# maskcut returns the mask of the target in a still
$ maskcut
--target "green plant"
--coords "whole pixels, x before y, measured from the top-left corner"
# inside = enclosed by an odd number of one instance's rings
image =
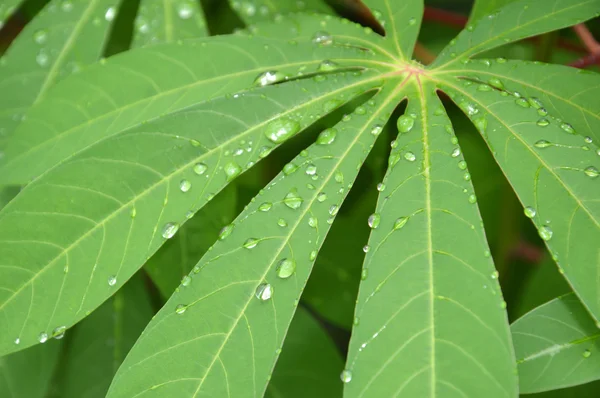
[[[52,1],[29,23],[1,59],[3,157],[0,166],[0,184],[26,186],[0,211],[0,351],[6,383],[0,386],[16,396],[45,396],[51,379],[57,396],[166,397],[319,396],[363,396],[502,397],[561,388],[599,379],[600,261],[600,113],[598,73],[563,66],[495,57],[489,50],[585,21],[600,14],[599,0],[537,0],[477,2],[467,26],[426,66],[411,60],[424,8],[421,0],[367,0],[354,6],[386,36],[337,16],[323,1],[231,2],[249,28],[236,34],[184,40],[208,34],[199,3],[190,0],[155,2],[141,0],[130,45],[136,49],[101,59],[107,38],[135,16],[135,6],[110,0]],[[499,266],[508,260],[491,255],[476,196],[472,181],[502,183],[502,177],[468,168],[463,153],[475,137],[456,138],[452,102],[461,109],[480,134],[573,291],[540,306],[509,326],[494,260]],[[324,250],[320,278],[312,278],[303,300],[324,320],[353,330],[340,383],[341,358],[328,337],[304,307],[295,314],[302,292],[330,228],[339,240]],[[237,205],[282,162],[282,171],[237,214]],[[360,242],[368,232],[363,271],[344,266],[361,260]],[[371,230],[354,233],[353,215],[372,213],[363,221]],[[107,49],[128,46],[114,33]],[[80,320],[64,348],[59,340]],[[347,195],[352,212],[339,211]],[[354,306],[355,282],[360,276],[360,289]],[[32,361],[42,370],[30,374]],[[144,265],[143,272],[126,283]]]

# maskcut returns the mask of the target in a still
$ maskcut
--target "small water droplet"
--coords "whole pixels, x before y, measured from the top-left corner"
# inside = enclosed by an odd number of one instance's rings
[[[403,156],[407,161],[414,162],[416,160],[416,156],[413,152],[409,151],[406,151]]]
[[[271,285],[267,283],[261,283],[257,288],[255,292],[255,296],[260,300],[262,301],[266,301],[270,299],[271,298],[273,293],[273,289]]]
[[[467,165],[465,161],[463,160],[462,160],[458,162],[458,165],[459,169],[464,170],[467,168]]]
[[[331,205],[329,209],[329,214],[332,216],[338,215],[337,214],[339,210],[339,206],[335,205]]]
[[[276,71],[266,71],[266,72],[259,74],[255,79],[253,83],[256,86],[265,86],[276,82],[282,78],[280,77]]]
[[[471,180],[471,176],[469,172],[465,172],[463,176],[463,178],[465,181],[469,181]]]
[[[181,286],[186,287],[190,285],[192,278],[188,275],[184,275],[181,281]]]
[[[521,107],[525,108],[529,108],[530,106],[530,104],[526,98],[519,98],[515,100],[515,103]]]
[[[169,222],[163,227],[162,234],[163,238],[168,239],[172,238],[175,235],[179,228],[179,223]]]
[[[301,127],[298,122],[288,118],[279,118],[269,123],[265,131],[265,136],[271,141],[277,144],[281,143],[287,140],[300,131]]]
[[[105,20],[110,22],[113,21],[116,15],[116,8],[113,6],[112,6],[108,8],[105,13]]]
[[[324,45],[328,45],[332,44],[333,40],[332,36],[328,32],[322,31],[317,31],[313,37],[313,42],[319,44]]]
[[[310,261],[314,261],[316,259],[317,255],[317,251],[315,250],[314,250],[310,252],[309,259]]]
[[[393,229],[396,230],[400,229],[405,226],[408,221],[408,217],[401,217],[397,219],[394,224]]]
[[[306,174],[311,176],[316,175],[317,169],[317,167],[313,164],[309,164],[307,167],[305,172]]]
[[[340,375],[340,378],[343,383],[349,383],[352,379],[352,373],[350,370],[346,369],[347,370],[343,370]]]
[[[264,212],[268,212],[272,207],[273,206],[272,203],[268,202],[263,202],[258,208],[259,211]]]
[[[308,221],[309,226],[313,228],[316,228],[318,226],[318,222],[317,218],[313,217],[310,217]]]
[[[65,335],[66,330],[66,326],[59,326],[53,330],[52,335],[53,338],[58,340],[62,339]]]
[[[235,162],[232,161],[225,164],[224,169],[227,181],[231,181],[237,177],[242,172],[242,168]]]
[[[303,202],[303,199],[298,195],[297,190],[294,189],[287,194],[283,200],[284,204],[289,208],[294,210],[299,209]]]
[[[546,140],[537,140],[539,141],[535,142],[534,146],[541,149],[547,148],[552,146],[554,145],[550,142]]]
[[[473,119],[473,123],[478,130],[483,133],[485,133],[487,129],[487,119],[484,117],[481,117]]]
[[[317,195],[317,200],[322,203],[323,202],[327,199],[327,197],[326,193],[322,192]]]
[[[479,113],[479,109],[473,104],[467,101],[463,101],[459,103],[459,106],[467,115],[472,116],[478,113]]]
[[[584,358],[589,358],[591,355],[591,351],[588,349],[587,349],[582,353],[584,354],[582,354]]]
[[[477,199],[475,194],[470,194],[472,195],[469,195],[468,199],[469,203],[473,204],[477,202]]]
[[[39,334],[38,339],[39,343],[45,343],[48,339],[48,334],[44,332],[43,332]]]
[[[375,136],[378,136],[383,130],[383,126],[381,125],[375,125],[371,130],[371,134]]]
[[[328,145],[334,142],[335,139],[337,134],[337,130],[334,128],[329,128],[321,132],[317,138],[316,143],[320,145]]]
[[[344,182],[344,178],[343,173],[339,170],[338,169],[335,173],[334,178],[336,182],[342,184]]]
[[[400,133],[407,133],[413,128],[415,120],[411,117],[407,115],[403,115],[398,118],[397,122],[397,126]]]
[[[500,306],[502,309],[506,309],[507,307],[507,303],[504,301],[502,301],[500,305]]]
[[[550,123],[550,121],[549,120],[545,118],[540,118],[536,123],[537,125],[541,127],[545,127],[549,125]]]
[[[362,249],[364,253],[368,253],[370,250],[370,246],[368,245],[363,246],[363,249]]]
[[[285,220],[282,218],[280,218],[277,223],[280,227],[286,227],[288,225],[286,220]]]
[[[368,277],[368,271],[367,269],[363,269],[361,273],[361,280],[365,281]]]
[[[477,91],[484,92],[492,91],[493,90],[491,86],[486,84],[479,84],[477,88]]]
[[[182,3],[177,6],[177,13],[180,18],[185,20],[191,18],[193,14],[193,8],[191,4],[187,3]]]
[[[381,219],[380,214],[376,213],[374,213],[370,215],[368,219],[368,224],[371,229],[375,229],[378,228]]]
[[[549,241],[552,238],[553,234],[553,233],[552,229],[548,226],[546,225],[544,225],[538,228],[538,233],[541,238],[545,241]]]
[[[179,315],[183,314],[187,310],[187,306],[183,304],[178,304],[175,309],[175,313]]]
[[[284,279],[288,278],[294,274],[296,267],[296,263],[294,260],[285,258],[287,259],[283,259],[278,263],[276,271],[278,277]]]
[[[46,42],[48,37],[47,30],[43,29],[39,29],[34,33],[33,38],[35,42],[36,43],[41,45],[45,43]]]
[[[333,71],[339,68],[339,64],[330,60],[324,60],[324,61],[320,63],[318,67],[318,71],[323,72],[329,71]]]
[[[376,189],[377,187],[377,191],[382,192],[384,191],[386,187],[384,183],[378,183]]]
[[[584,170],[585,175],[589,176],[587,177],[595,178],[599,176],[600,175],[600,171],[595,167],[594,166],[590,166],[585,169]]]
[[[533,207],[529,206],[528,206],[524,208],[524,212],[525,216],[531,219],[531,218],[535,217],[537,213],[535,209]]]
[[[593,139],[591,137],[587,136],[585,137],[584,138],[584,142],[590,144],[594,143],[593,142]]]
[[[218,236],[219,240],[223,240],[227,238],[232,232],[234,227],[234,224],[230,224],[228,225],[223,227],[220,231]]]
[[[570,134],[575,134],[575,130],[571,124],[567,123],[561,123],[560,127],[566,132]]]
[[[184,192],[184,193],[189,191],[191,187],[191,182],[187,180],[184,179],[180,181],[180,185],[179,186],[181,191]]]
[[[543,108],[543,104],[538,98],[534,97],[530,97],[528,100],[530,105],[534,108],[537,109]]]
[[[504,89],[504,85],[501,80],[500,80],[496,78],[492,78],[488,80],[488,84],[491,86],[501,90]]]
[[[115,286],[117,282],[117,280],[116,276],[112,275],[108,277],[108,285],[111,286]]]
[[[451,156],[456,158],[457,157],[461,155],[461,153],[460,148],[456,148],[452,151]]]
[[[47,53],[43,50],[39,50],[41,51],[36,55],[36,61],[38,64],[39,65],[43,67],[47,66],[49,62],[49,57]]]
[[[19,345],[20,343],[20,338],[17,338],[14,340],[14,344]]]
[[[249,238],[244,242],[243,247],[247,249],[251,249],[255,248],[258,244],[258,239],[254,238]]]
[[[294,173],[299,168],[295,164],[290,162],[284,166],[283,171],[284,175],[290,175]]]

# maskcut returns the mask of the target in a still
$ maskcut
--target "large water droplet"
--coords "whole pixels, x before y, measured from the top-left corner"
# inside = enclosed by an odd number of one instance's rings
[[[180,185],[179,186],[181,191],[185,193],[186,192],[188,192],[191,188],[191,182],[185,179],[184,179],[180,181]]]
[[[407,133],[413,128],[415,120],[411,117],[407,115],[403,115],[398,118],[397,122],[397,126],[400,133]]]
[[[378,183],[376,189],[378,190],[376,191],[382,192],[384,191],[386,187],[384,183]]]
[[[232,161],[225,164],[224,169],[224,173],[225,171],[227,181],[230,181],[234,179],[242,172],[242,168],[235,162]]]
[[[53,330],[52,335],[53,338],[59,340],[63,338],[65,334],[66,330],[66,326],[59,326]]]
[[[339,64],[338,64],[335,62],[328,60],[324,60],[326,61],[321,62],[319,66],[318,67],[318,71],[324,72],[327,71],[331,71],[335,70],[339,68]]]
[[[234,227],[234,224],[230,224],[228,225],[223,227],[220,231],[218,236],[219,240],[223,240],[227,238],[232,232]]]
[[[584,171],[584,172],[588,177],[595,178],[599,176],[600,174],[600,172],[596,167],[592,166],[588,166]]]
[[[266,72],[259,74],[255,79],[253,83],[256,86],[265,86],[276,82],[285,79],[285,77],[275,71],[266,71]]]
[[[587,349],[582,353],[584,354],[582,354],[584,358],[589,358],[591,355],[591,351],[588,349]]]
[[[552,229],[548,226],[546,225],[544,225],[538,228],[538,233],[541,238],[545,241],[549,241],[552,238],[553,234],[553,233]]]
[[[299,132],[301,128],[300,124],[296,121],[288,118],[281,118],[270,122],[265,131],[265,136],[271,141],[278,144],[283,142],[290,138],[294,135]]]
[[[262,301],[266,301],[270,299],[271,298],[273,293],[273,289],[271,285],[267,283],[261,283],[257,288],[255,292],[255,296],[260,300]]]
[[[352,379],[352,373],[350,370],[346,369],[347,370],[343,370],[340,375],[340,378],[343,383],[349,383]]]
[[[560,127],[565,131],[570,134],[575,134],[575,131],[572,125],[568,123],[561,123]]]
[[[44,332],[43,332],[39,334],[38,339],[39,343],[45,343],[48,339],[48,334]]]
[[[539,109],[543,107],[543,104],[538,98],[534,97],[530,97],[528,100],[531,106],[536,109]]]
[[[455,148],[452,152],[451,155],[452,157],[456,157],[460,156],[461,152],[459,148]]]
[[[362,249],[364,253],[368,253],[370,250],[370,246],[368,245],[363,246],[363,249]]]
[[[535,142],[534,146],[541,149],[547,148],[554,145],[552,143],[546,140],[537,140],[539,141]]]
[[[247,249],[251,249],[255,248],[258,244],[259,240],[255,238],[249,238],[244,242],[243,247]]]
[[[332,44],[333,40],[332,36],[328,32],[322,31],[317,31],[313,37],[313,42],[319,44],[324,45],[328,45]]]
[[[284,279],[288,278],[294,274],[296,267],[296,263],[294,260],[285,258],[287,259],[283,259],[278,263],[276,271],[278,277]]]
[[[323,192],[322,192],[318,194],[317,199],[318,201],[322,203],[323,202],[327,199],[327,194]]]
[[[524,213],[526,217],[531,218],[535,217],[536,215],[536,210],[532,207],[530,206],[528,206],[524,208]]]
[[[272,203],[268,202],[263,202],[258,208],[258,210],[264,212],[268,212],[272,207],[273,206]]]
[[[515,103],[521,107],[525,108],[529,108],[530,106],[530,104],[527,99],[522,97],[515,100]]]
[[[370,228],[374,229],[378,228],[381,219],[380,214],[376,213],[374,213],[370,215],[368,219],[368,224]]]
[[[321,132],[317,138],[316,143],[320,145],[328,145],[334,142],[335,139],[337,134],[337,130],[334,128],[329,128]]]
[[[203,163],[198,163],[196,164],[195,164],[193,169],[194,173],[198,175],[202,175],[206,172],[208,167]]]
[[[409,151],[406,151],[403,156],[407,161],[414,162],[416,160],[416,156],[413,152]]]
[[[292,175],[296,170],[297,172],[298,166],[293,163],[290,162],[284,166],[283,171],[284,175]]]
[[[393,229],[396,230],[400,229],[405,226],[408,221],[408,217],[401,217],[397,219],[394,224]]]
[[[162,234],[163,238],[168,239],[172,238],[175,235],[179,228],[179,223],[169,222],[163,227]]]
[[[470,194],[472,195],[469,195],[468,199],[469,203],[473,204],[477,202],[477,199],[475,194]]]
[[[303,203],[303,199],[299,196],[296,190],[294,189],[287,194],[283,200],[284,204],[291,209],[297,210],[302,204]]]
[[[175,309],[175,313],[179,315],[183,314],[187,310],[187,306],[183,304],[178,304]]]
[[[458,162],[458,165],[459,169],[464,170],[467,168],[467,163],[463,160],[462,160]]]
[[[117,279],[115,275],[110,275],[108,279],[108,285],[111,286],[115,286],[117,282]]]
[[[381,125],[375,125],[371,130],[371,134],[375,136],[378,136],[383,130],[383,126]]]

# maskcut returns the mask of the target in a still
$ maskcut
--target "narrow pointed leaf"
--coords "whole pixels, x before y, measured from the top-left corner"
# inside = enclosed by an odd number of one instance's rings
[[[76,0],[65,2],[55,0],[47,4],[31,23],[27,24],[0,60],[0,91],[11,95],[0,95],[0,141],[11,134],[20,123],[29,106],[43,98],[54,84],[66,76],[99,59],[104,48],[104,44],[116,12],[115,6],[119,0]]]
[[[574,294],[569,294],[553,300],[533,310],[516,321],[511,327],[518,363],[520,388],[520,392],[526,394],[568,387],[600,379],[600,331],[587,311]]]
[[[342,386],[338,377],[343,367],[343,361],[333,342],[319,324],[306,309],[299,307],[296,311],[285,339],[282,351],[265,394],[266,398],[303,398],[307,397],[320,398],[329,398],[342,397]]]
[[[385,30],[387,47],[392,50],[400,61],[410,61],[414,47],[420,29],[424,8],[423,0],[404,0],[400,2],[392,0],[362,0],[370,8],[373,15]]]
[[[121,363],[151,318],[153,313],[150,303],[148,294],[145,290],[144,282],[141,276],[135,276],[118,292],[83,321],[75,327],[70,338],[64,366],[61,370],[64,376],[60,389],[60,398],[104,398],[113,377]]]
[[[369,74],[355,72],[316,80],[308,79],[256,90],[235,97],[222,97],[138,127],[96,145],[57,167],[28,186],[0,212],[0,264],[3,274],[0,287],[0,355],[36,344],[39,333],[49,333],[58,326],[70,327],[114,293],[186,220],[188,211],[195,212],[232,180],[288,138],[351,98],[358,91],[375,87],[378,79]],[[17,336],[22,340],[18,347],[12,343]]]
[[[62,341],[50,341],[42,345],[38,346],[0,358],[0,397],[15,398],[45,398],[48,393],[51,379],[57,365],[62,345]]]
[[[326,129],[315,143],[291,162],[298,169],[289,166],[250,204],[194,269],[191,283],[172,297],[149,325],[119,371],[107,397],[130,397],[150,391],[166,396],[192,397],[205,396],[262,396],[295,309],[317,253],[348,190],[376,137],[370,130],[393,110],[392,94],[382,91],[375,99],[375,108],[351,116],[350,120],[336,125],[337,132]],[[172,365],[169,370],[158,372],[167,357]]]
[[[596,319],[600,319],[600,294],[597,283],[600,272],[600,249],[597,244],[600,240],[600,170],[600,158],[597,154],[598,147],[573,131],[578,127],[572,127],[568,120],[558,120],[556,116],[549,114],[541,118],[536,108],[524,97],[517,98],[505,91],[492,90],[480,91],[477,84],[456,82],[444,81],[445,85],[458,104],[480,130],[498,163],[508,178],[520,200],[557,262],[560,268],[578,296]]]
[[[356,49],[344,47],[319,47],[312,43],[282,43],[275,39],[238,36],[208,38],[135,50],[111,58],[101,65],[95,66],[66,80],[57,86],[46,99],[33,108],[5,149],[5,155],[0,161],[0,181],[21,183],[38,176],[57,164],[98,142],[133,126],[217,96],[249,88],[260,74],[273,70],[282,75],[295,76],[300,71],[304,73],[314,72],[325,58],[334,60],[341,66],[375,66],[379,62],[368,60],[372,55]]]
[[[199,2],[194,0],[165,0],[161,1],[151,0],[141,0],[135,21],[132,47],[140,47],[151,44],[155,44],[165,42],[174,42],[178,40],[203,37],[208,35],[205,19]]]
[[[24,2],[24,0],[3,0],[0,6],[0,29],[2,28],[10,16],[16,11],[20,4]]]
[[[580,23],[600,14],[600,2],[596,0],[524,0],[509,4],[490,16],[481,19],[468,26],[442,51],[432,65],[439,68],[445,68],[460,60],[508,43]]]
[[[524,62],[500,59],[496,60],[485,60],[473,60],[466,64],[456,65],[456,69],[451,69],[443,72],[502,89],[512,93],[517,92],[527,98],[533,98],[533,105],[540,108],[537,115],[532,115],[538,120],[544,118],[544,109],[550,115],[564,119],[575,127],[575,132],[584,137],[591,137],[596,144],[600,142],[600,103],[597,99],[600,82],[600,74],[559,65]]]
[[[503,7],[518,0],[475,0],[469,18],[469,25],[478,21],[478,20],[488,16],[496,12]]]
[[[345,397],[377,396],[438,397],[454,396],[483,397],[517,397],[517,385],[509,330],[500,289],[488,249],[468,172],[449,121],[432,85],[426,83],[407,92],[410,98],[406,114],[400,118],[398,124],[400,132],[390,155],[390,167],[383,182],[387,188],[381,192],[375,215],[368,219],[373,229],[369,242],[370,249],[366,257],[356,310],[355,321],[346,368],[349,381],[345,388]]]
[[[331,14],[332,10],[327,4],[325,0],[303,0],[299,1],[295,0],[248,0],[244,1],[236,0],[229,0],[231,7],[246,24],[253,24],[259,22],[272,20],[277,16],[295,12],[304,12],[311,11],[326,14]]]

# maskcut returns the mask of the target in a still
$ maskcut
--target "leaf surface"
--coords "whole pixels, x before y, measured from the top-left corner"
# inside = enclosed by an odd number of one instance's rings
[[[392,146],[388,171],[383,181],[385,188],[380,194],[376,212],[367,220],[372,229],[356,307],[355,320],[345,373],[341,378],[346,378],[345,397],[395,396],[418,397],[456,396],[515,397],[517,389],[510,335],[500,288],[488,249],[484,231],[469,176],[449,120],[432,84],[416,77],[408,92],[409,102],[406,114],[401,116],[398,123],[400,134]]]
[[[2,28],[8,19],[17,9],[20,4],[24,2],[24,0],[4,0],[0,5],[0,28]]]
[[[549,114],[543,117],[538,114],[538,103],[524,97],[515,97],[507,92],[486,88],[482,91],[479,84],[444,81],[456,102],[479,129],[495,157],[539,231],[571,286],[596,319],[600,319],[600,287],[597,282],[600,272],[600,248],[597,243],[600,239],[600,188],[598,147],[573,131],[571,125]]]
[[[6,147],[4,158],[0,160],[0,181],[21,183],[39,175],[61,162],[96,143],[135,125],[227,93],[232,93],[251,87],[258,75],[273,70],[282,75],[294,76],[299,72],[314,72],[324,59],[334,60],[341,66],[367,67],[381,65],[378,61],[370,60],[373,56],[361,50],[345,47],[319,47],[312,43],[293,44],[275,39],[238,36],[224,36],[207,39],[191,40],[181,44],[166,44],[132,51],[112,57],[103,64],[95,66],[66,80],[57,86],[47,98],[29,111],[26,119]]]
[[[445,68],[460,60],[508,43],[580,23],[600,14],[600,1],[596,0],[522,0],[505,6],[497,12],[470,25],[457,36],[439,55],[431,66],[441,68]]]
[[[282,351],[265,394],[266,398],[303,398],[307,397],[320,398],[333,398],[342,396],[342,386],[338,377],[343,367],[343,362],[339,353],[328,335],[306,309],[299,307],[296,311],[285,339]]]
[[[518,0],[475,0],[469,18],[469,23],[475,23],[480,19],[487,16],[492,14],[504,6]]]
[[[192,0],[164,0],[160,1],[152,0],[142,0],[139,7],[135,22],[132,46],[134,48],[140,47],[151,44],[176,42],[178,40],[203,37],[208,35],[205,19],[199,2]]]
[[[61,384],[60,396],[64,398],[104,398],[113,377],[121,363],[153,315],[148,294],[145,290],[143,279],[139,275],[134,277],[108,301],[98,308],[88,317],[74,328],[65,359],[65,364],[62,370],[64,377]]]
[[[324,0],[304,0],[300,1],[294,0],[248,0],[244,1],[236,0],[228,0],[232,8],[246,24],[253,24],[259,22],[273,20],[276,16],[296,12],[303,12],[310,11],[327,14],[333,13],[331,9]]]
[[[99,143],[52,170],[28,186],[0,212],[0,265],[3,271],[0,287],[0,334],[5,337],[0,342],[0,353],[7,353],[35,344],[40,333],[49,333],[58,326],[71,326],[113,294],[186,220],[189,211],[195,212],[232,180],[285,140],[360,92],[377,86],[379,78],[367,73],[352,72],[335,76],[302,80],[255,90],[235,97],[221,97],[143,125]],[[11,342],[19,336],[21,343],[18,347]]]
[[[75,0],[67,2],[52,1],[28,24],[24,28],[11,45],[0,61],[0,91],[12,94],[0,96],[0,144],[10,135],[21,122],[27,109],[46,95],[51,86],[65,77],[100,58],[112,21],[116,15],[115,0]]]
[[[364,108],[336,126],[337,131],[326,130],[308,150],[301,153],[263,192],[256,197],[194,269],[191,282],[172,297],[149,325],[119,371],[108,394],[110,398],[119,397],[142,396],[151,392],[167,396],[191,397],[206,396],[228,396],[243,397],[262,396],[301,293],[319,249],[347,192],[348,186],[354,180],[376,137],[371,131],[394,110],[393,93],[383,91],[374,97],[373,108]],[[158,372],[167,357],[172,365],[168,370]]]
[[[536,308],[513,323],[511,327],[518,364],[520,387],[520,392],[526,394],[568,387],[600,379],[600,331],[584,307],[574,294],[567,294]]]

